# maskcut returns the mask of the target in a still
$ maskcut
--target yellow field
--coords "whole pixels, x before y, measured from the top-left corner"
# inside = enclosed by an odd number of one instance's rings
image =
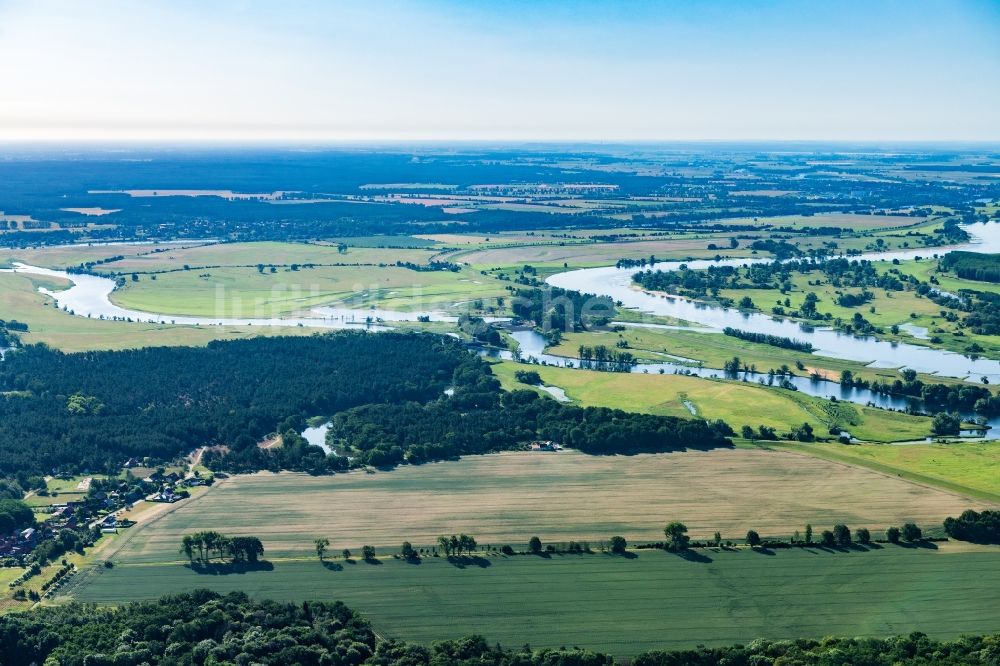
[[[174,561],[182,534],[210,528],[229,534],[255,534],[262,539],[270,557],[309,556],[314,538],[329,537],[332,553],[366,544],[395,550],[405,539],[417,546],[431,546],[440,534],[471,533],[483,544],[511,544],[522,548],[533,534],[547,541],[589,540],[593,543],[619,533],[632,542],[662,539],[662,526],[671,519],[683,520],[694,537],[708,538],[718,529],[726,539],[740,540],[751,527],[768,536],[790,535],[810,522],[819,530],[839,522],[875,530],[910,520],[932,529],[946,517],[982,503],[859,468],[794,453],[753,449],[722,450],[618,457],[595,457],[573,452],[495,454],[371,474],[357,472],[328,478],[289,473],[236,476],[129,535],[128,543],[114,559],[132,563]]]

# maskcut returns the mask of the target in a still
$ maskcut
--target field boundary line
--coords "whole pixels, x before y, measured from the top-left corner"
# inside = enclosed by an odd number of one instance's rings
[[[864,468],[886,477],[900,479],[925,488],[946,492],[964,499],[984,501],[1000,504],[1000,494],[980,490],[952,482],[878,462],[842,455],[823,449],[812,449],[807,445],[798,445],[787,443],[759,443],[757,447],[769,450],[777,450],[809,457],[820,458],[847,466]],[[892,446],[890,443],[883,446]]]

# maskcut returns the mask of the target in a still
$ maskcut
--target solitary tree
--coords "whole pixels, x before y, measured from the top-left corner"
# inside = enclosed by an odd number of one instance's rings
[[[761,539],[758,533],[754,530],[749,530],[746,535],[746,543],[752,547],[756,547],[761,543]]]
[[[904,540],[911,542],[920,541],[922,538],[922,530],[915,523],[907,523],[903,526],[901,535]]]
[[[444,552],[446,556],[451,556],[451,540],[446,536],[438,536],[438,543],[441,548]]]
[[[869,544],[871,540],[870,531],[866,528],[862,527],[857,529],[855,533],[855,537],[858,543],[865,545]]]
[[[821,544],[825,547],[833,548],[836,544],[836,540],[833,532],[829,530],[824,530],[821,535]]]
[[[542,549],[542,545],[541,540],[536,536],[532,536],[528,542],[529,552],[536,554],[540,553]]]
[[[412,546],[410,542],[404,541],[401,548],[401,554],[403,558],[407,560],[411,560],[416,558],[417,554],[415,550]]]
[[[851,544],[851,533],[849,528],[843,524],[838,524],[834,526],[833,531],[835,541],[838,546],[845,547]]]
[[[342,550],[342,555],[345,560],[350,560],[351,556],[351,551],[346,548]]]
[[[686,550],[691,539],[687,534],[687,529],[685,525],[677,521],[672,521],[665,526],[664,531],[667,540],[666,549],[673,551],[681,551]]]
[[[361,551],[363,559],[367,562],[373,562],[376,558],[376,553],[374,547],[368,545],[364,545]]]
[[[325,553],[327,548],[330,544],[329,538],[319,538],[314,541],[315,549],[318,557],[321,562],[323,562]]]
[[[614,536],[609,539],[611,553],[620,554],[625,553],[627,544],[625,538],[620,536]]]
[[[813,529],[811,524],[807,524],[805,528],[805,544],[812,544],[813,534]]]
[[[713,538],[714,544],[716,547],[720,547],[721,545],[722,540],[721,533],[717,530],[714,534]]]
[[[898,527],[893,526],[888,528],[885,535],[887,541],[894,544],[899,542],[900,538],[900,531]]]
[[[187,556],[193,564],[194,542],[194,538],[190,535],[184,535],[182,539],[182,543],[181,552]]]

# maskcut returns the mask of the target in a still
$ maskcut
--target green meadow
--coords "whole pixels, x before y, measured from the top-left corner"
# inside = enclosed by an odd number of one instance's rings
[[[96,566],[83,572],[69,589],[76,600],[112,604],[204,587],[222,592],[242,590],[256,597],[293,601],[339,599],[366,615],[382,635],[424,643],[477,633],[508,646],[530,643],[533,647],[581,646],[625,656],[656,648],[689,648],[699,644],[722,645],[761,638],[786,639],[832,635],[875,636],[922,631],[937,638],[1000,631],[1000,549],[949,543],[924,547],[886,546],[868,550],[832,551],[816,548],[784,550],[704,549],[686,559],[661,551],[637,551],[626,557],[603,554],[538,556],[485,554],[457,563],[428,556],[415,565],[380,554],[380,564],[346,563],[339,556],[322,565],[315,557],[273,561],[268,570],[198,573],[179,563],[116,563],[113,569]]]

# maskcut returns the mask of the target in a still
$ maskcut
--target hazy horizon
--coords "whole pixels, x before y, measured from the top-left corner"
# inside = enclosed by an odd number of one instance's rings
[[[818,3],[713,1],[694,4],[631,0],[619,3],[509,0],[501,2],[290,2],[278,7],[251,1],[130,3],[118,0],[92,2],[0,0],[0,39],[11,56],[0,61],[0,143],[240,144],[528,143],[641,144],[712,142],[994,143],[1000,141],[1000,89],[993,82],[1000,80],[1000,4],[986,0]]]

